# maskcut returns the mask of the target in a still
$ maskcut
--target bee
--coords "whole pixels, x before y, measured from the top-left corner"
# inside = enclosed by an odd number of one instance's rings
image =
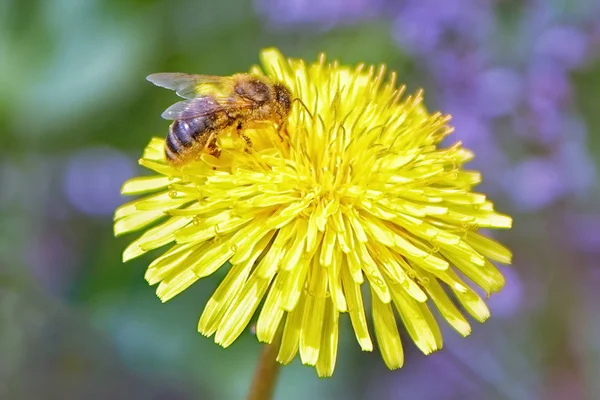
[[[235,127],[237,132],[249,148],[252,144],[250,138],[243,134],[242,129],[247,126],[260,121],[269,121],[275,123],[279,130],[283,126],[290,112],[292,104],[292,94],[284,83],[273,81],[266,77],[249,74],[238,74],[228,77],[179,73],[156,73],[148,76],[147,80],[158,86],[173,90],[181,97],[187,100],[175,103],[162,113],[162,118],[173,121],[169,128],[165,143],[165,157],[172,164],[183,164],[196,157],[204,150],[218,158],[221,152],[217,145],[217,136],[231,127]]]

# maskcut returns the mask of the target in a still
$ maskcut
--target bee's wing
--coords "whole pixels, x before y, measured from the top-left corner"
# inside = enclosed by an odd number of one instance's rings
[[[217,111],[222,111],[223,109],[215,100],[209,97],[198,97],[189,100],[181,101],[172,105],[161,114],[162,118],[169,120],[187,119],[199,117],[211,114]]]
[[[177,94],[183,98],[192,99],[206,94],[207,89],[212,87],[222,91],[233,88],[234,79],[230,77],[226,77],[207,75],[200,75],[180,73],[156,73],[148,76],[146,79],[156,85],[162,87],[176,91]]]
[[[169,120],[174,120],[195,118],[212,114],[216,112],[220,112],[237,109],[238,110],[253,106],[249,103],[241,101],[232,101],[231,99],[223,97],[221,98],[213,96],[207,96],[205,97],[199,97],[175,103],[162,113],[162,118]]]

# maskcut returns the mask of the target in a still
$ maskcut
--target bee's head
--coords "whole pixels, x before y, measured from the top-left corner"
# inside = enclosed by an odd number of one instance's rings
[[[290,90],[282,83],[274,83],[275,100],[278,106],[278,112],[279,116],[283,119],[287,118],[290,112],[292,103],[292,96]]]

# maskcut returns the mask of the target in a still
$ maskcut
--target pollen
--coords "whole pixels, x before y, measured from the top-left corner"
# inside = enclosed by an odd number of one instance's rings
[[[432,308],[461,335],[467,336],[472,328],[458,306],[482,323],[491,313],[472,285],[478,286],[489,295],[502,289],[505,280],[493,262],[511,263],[511,251],[479,232],[480,228],[510,228],[511,217],[496,212],[486,196],[471,189],[480,182],[480,173],[462,168],[474,155],[457,143],[442,148],[441,141],[452,132],[449,115],[428,112],[422,103],[422,91],[409,96],[396,83],[396,74],[387,74],[384,67],[345,67],[321,57],[313,64],[285,58],[274,48],[261,53],[262,66],[252,68],[251,73],[266,76],[289,87],[295,99],[288,120],[281,126],[269,123],[245,129],[244,134],[251,138],[253,148],[247,149],[234,131],[219,137],[220,157],[207,154],[183,166],[173,166],[164,159],[164,139],[152,138],[139,163],[155,173],[125,182],[122,194],[143,196],[119,208],[115,214],[115,235],[141,230],[141,236],[124,249],[124,262],[157,248],[171,246],[150,264],[144,277],[152,285],[157,284],[157,297],[166,302],[197,281],[223,269],[227,273],[205,307],[198,324],[199,332],[225,347],[233,343],[251,323],[256,325],[256,338],[268,344],[280,338],[278,361],[286,365],[298,355],[304,364],[314,366],[320,377],[332,376],[337,358],[339,318],[349,318],[359,347],[366,352],[377,347],[386,365],[392,369],[403,366],[403,347],[397,327],[401,321],[413,342],[425,355],[442,348],[442,335]]]

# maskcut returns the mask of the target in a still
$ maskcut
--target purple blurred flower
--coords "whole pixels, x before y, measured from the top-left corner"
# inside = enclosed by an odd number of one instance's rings
[[[563,127],[565,139],[556,152],[556,157],[564,172],[564,178],[569,192],[577,196],[587,194],[596,182],[596,175],[595,164],[591,157],[587,147],[586,139],[587,135],[585,124],[582,120],[573,117],[564,120]]]
[[[571,214],[567,216],[567,233],[566,237],[569,242],[570,247],[580,251],[594,255],[600,255],[600,215],[593,213],[595,214]]]
[[[474,99],[475,91],[475,86],[473,78],[478,72],[482,70],[485,64],[482,53],[471,51],[454,51],[451,49],[441,50],[437,52],[436,57],[429,58],[425,63],[443,92],[451,92],[462,97],[469,98],[470,101]]]
[[[444,348],[443,352],[433,354],[425,359],[414,363],[411,368],[404,368],[400,373],[385,375],[377,375],[379,379],[369,381],[373,382],[367,390],[365,398],[372,399],[392,400],[401,399],[441,399],[476,398],[477,383],[472,381],[448,361]]]
[[[482,114],[486,117],[492,118],[513,114],[520,103],[523,90],[523,79],[516,71],[506,68],[497,67],[485,70],[477,77],[478,99]]]
[[[431,10],[423,6],[406,6],[395,21],[393,29],[393,35],[397,42],[404,48],[414,53],[422,54],[431,52],[439,43],[443,34],[444,28],[436,14],[432,15]]]
[[[548,62],[554,62],[565,68],[570,69],[579,67],[583,62],[587,55],[588,39],[582,31],[576,28],[567,26],[555,26],[543,32],[537,41],[535,48],[535,53],[544,58],[549,58]]]
[[[255,0],[255,6],[259,14],[264,15],[273,25],[283,26],[287,25],[316,24],[330,27],[343,22],[350,22],[374,17],[378,14],[383,2],[382,0],[267,0]]]
[[[549,145],[558,143],[565,136],[562,127],[564,119],[568,117],[568,107],[571,103],[572,91],[567,70],[558,65],[537,59],[527,68],[525,90],[527,107],[526,112],[529,122],[527,131],[517,132],[536,139],[540,144]]]
[[[116,207],[124,201],[120,195],[120,189],[122,182],[134,176],[134,163],[129,157],[115,149],[101,147],[82,150],[72,156],[68,162],[64,176],[63,186],[66,197],[69,203],[78,210],[86,214],[102,216],[111,215]]]
[[[506,280],[506,284],[501,292],[492,294],[487,301],[489,307],[492,315],[495,317],[511,317],[522,308],[524,290],[523,283],[521,279],[514,268],[507,267],[509,268],[502,267],[501,271]]]
[[[466,110],[458,109],[452,112],[452,119],[450,123],[455,129],[452,140],[460,140],[464,143],[466,147],[471,149],[485,152],[490,150],[485,147],[489,145],[495,146],[495,143],[491,143],[487,140],[491,135],[490,129],[484,120],[473,115]]]
[[[552,160],[544,158],[530,158],[514,166],[510,172],[506,175],[504,184],[505,190],[512,198],[513,202],[525,211],[531,211],[548,205],[565,193],[565,184],[560,166]]]
[[[536,112],[542,113],[555,108],[564,106],[570,100],[571,90],[569,83],[569,78],[566,70],[558,65],[546,62],[545,60],[537,60],[529,66],[527,73],[528,85],[527,89],[529,105]]]
[[[586,195],[594,184],[596,177],[595,166],[588,152],[585,141],[586,135],[585,124],[577,118],[565,117],[553,122],[557,124],[554,128],[561,133],[560,145],[551,147],[552,152],[545,157],[529,158],[513,167],[512,172],[505,177],[504,185],[507,193],[511,194],[513,201],[524,210],[531,211],[548,205],[563,196],[570,196],[574,197]]]
[[[409,0],[400,8],[400,12],[394,23],[393,36],[404,49],[416,54],[424,54],[432,52],[436,47],[440,47],[446,41],[450,41],[457,36],[470,42],[480,42],[488,36],[493,26],[493,11],[490,5],[490,1],[460,0],[448,0],[444,1],[430,0]]]

